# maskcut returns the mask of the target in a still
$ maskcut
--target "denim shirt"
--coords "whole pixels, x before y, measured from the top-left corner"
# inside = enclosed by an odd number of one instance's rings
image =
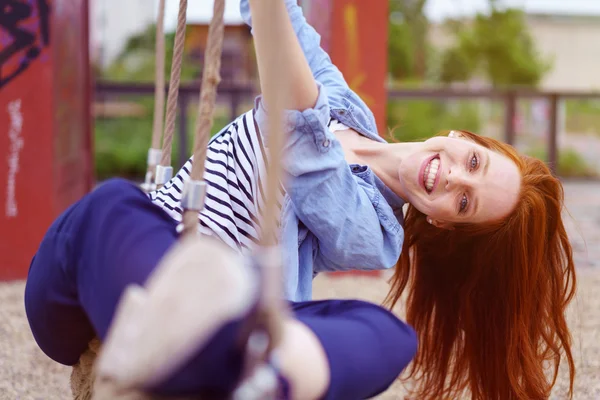
[[[285,158],[283,163],[285,195],[282,206],[280,240],[283,251],[284,294],[289,301],[306,301],[312,299],[312,280],[318,273],[326,271],[377,270],[393,268],[399,258],[404,237],[402,208],[404,201],[383,184],[368,166],[347,163],[340,143],[327,127],[330,118],[334,118],[366,137],[379,142],[385,142],[378,134],[373,114],[366,105],[348,86],[339,70],[332,63],[329,56],[320,46],[320,36],[307,22],[296,0],[285,0],[294,30],[319,88],[318,100],[313,108],[301,111],[287,110],[284,117],[286,127]],[[255,103],[255,117],[264,140],[268,144],[267,114],[259,95]],[[251,20],[248,0],[241,0],[240,10],[245,22],[251,26]]]

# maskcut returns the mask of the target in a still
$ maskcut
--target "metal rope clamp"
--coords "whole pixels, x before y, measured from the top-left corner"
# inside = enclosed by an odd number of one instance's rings
[[[204,204],[206,195],[207,186],[205,181],[193,180],[189,180],[185,182],[183,189],[182,194],[181,204],[183,209],[187,210],[191,210],[199,212],[204,208]]]
[[[155,181],[156,185],[163,185],[170,181],[172,179],[173,175],[173,170],[172,166],[167,166],[157,165],[156,168],[156,172]]]
[[[198,212],[202,211],[205,202],[207,186],[205,181],[189,180],[184,183],[184,186],[182,192],[181,205],[184,210],[190,210]],[[181,233],[184,228],[183,223],[180,223],[177,227],[177,232]]]
[[[148,151],[147,160],[147,164],[150,166],[154,165],[155,166],[159,165],[162,157],[162,150],[153,148],[150,148]]]
[[[158,149],[150,148],[147,155],[147,166],[156,168],[157,165],[159,165],[162,157],[162,150]],[[152,191],[156,189],[156,185],[153,179],[155,174],[151,171],[147,171],[146,173],[144,182],[141,186],[144,191],[148,192]]]

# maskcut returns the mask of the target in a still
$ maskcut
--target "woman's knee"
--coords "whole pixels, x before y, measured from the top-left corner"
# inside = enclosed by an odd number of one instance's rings
[[[68,292],[62,291],[60,284],[54,285],[56,281],[46,281],[34,278],[27,280],[24,299],[26,315],[34,339],[43,353],[53,360],[64,365],[74,365],[95,334],[85,314],[74,298],[70,297]]]
[[[416,333],[412,327],[400,319],[390,311],[378,305],[367,303],[363,303],[362,308],[363,318],[369,318],[371,327],[375,330],[376,338],[376,343],[381,363],[385,365],[385,370],[389,371],[392,375],[397,376],[409,365],[416,353],[418,345],[418,341]]]
[[[388,317],[390,320],[390,325],[385,346],[386,350],[389,350],[387,362],[390,369],[397,372],[398,376],[408,366],[415,356],[418,346],[418,340],[417,335],[413,328],[409,325],[394,316]]]

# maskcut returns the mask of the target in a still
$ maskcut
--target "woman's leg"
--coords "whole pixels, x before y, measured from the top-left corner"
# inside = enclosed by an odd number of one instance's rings
[[[114,179],[102,185],[63,213],[49,229],[31,264],[25,291],[25,306],[31,329],[39,346],[49,357],[62,364],[74,365],[94,337],[104,339],[110,326],[121,296],[129,284],[143,285],[167,251],[177,241],[176,224],[163,210],[153,204],[141,190],[124,180]],[[184,394],[207,390],[218,392],[231,390],[235,385],[241,372],[242,352],[237,343],[243,316],[239,320],[230,322],[220,329],[198,353],[170,378],[155,388],[157,393]]]
[[[412,328],[405,324],[389,311],[377,305],[357,300],[327,300],[291,304],[296,318],[315,334],[326,354],[329,368],[329,386],[324,399],[340,399],[349,400],[370,398],[385,391],[397,378],[414,357],[417,349],[417,337]]]
[[[150,204],[140,190],[124,180],[111,180],[87,195],[64,212],[50,227],[31,263],[25,291],[25,306],[33,334],[42,350],[51,358],[62,364],[74,365],[93,337],[103,338],[110,324],[113,312],[125,287],[132,283],[143,284],[159,260],[175,240],[175,223]]]
[[[164,255],[177,239],[175,222],[156,206],[137,188],[125,181],[113,180],[94,191],[61,215],[49,230],[32,262],[25,293],[26,311],[35,338],[44,352],[56,361],[69,365],[76,363],[91,339],[97,336],[102,340],[106,335],[123,291],[132,283],[143,285]],[[362,302],[335,300],[292,304],[297,321],[287,321],[281,351],[282,373],[290,382],[293,392],[302,397],[318,397],[326,391],[326,399],[349,399],[370,397],[386,389],[410,361],[416,349],[416,338],[411,329],[381,307]],[[235,387],[242,370],[243,352],[239,345],[240,333],[247,314],[222,326],[190,360],[169,378],[154,388],[158,394],[188,394],[209,391],[218,394],[227,393]]]

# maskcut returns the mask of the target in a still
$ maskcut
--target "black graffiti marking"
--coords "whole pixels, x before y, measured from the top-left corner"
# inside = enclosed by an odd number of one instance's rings
[[[0,0],[0,28],[3,28],[11,37],[12,41],[9,45],[0,51],[0,89],[27,69],[33,61],[37,59],[41,53],[42,49],[35,40],[39,38],[43,47],[47,47],[50,43],[50,23],[49,19],[50,11],[50,7],[47,0],[36,0],[35,6],[32,1],[23,2],[16,0]],[[5,64],[25,49],[25,54],[22,56],[17,68],[11,73],[3,77],[2,69]],[[21,22],[31,17],[34,11],[33,7],[37,8],[39,32],[26,29],[20,26]]]

